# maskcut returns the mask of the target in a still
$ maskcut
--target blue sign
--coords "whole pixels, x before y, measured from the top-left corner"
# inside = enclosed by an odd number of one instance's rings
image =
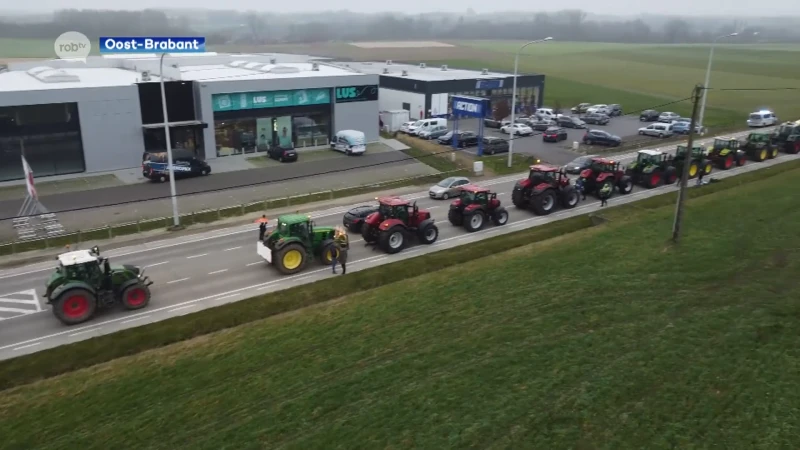
[[[451,96],[451,104],[452,114],[456,117],[461,117],[484,118],[488,112],[488,99],[475,97],[457,96]]]
[[[476,85],[476,89],[481,90],[486,90],[499,89],[503,87],[504,80],[500,79],[487,79],[483,80],[477,80]]]
[[[205,37],[100,37],[99,42],[100,54],[125,54],[148,53],[205,53],[205,49],[206,41]]]

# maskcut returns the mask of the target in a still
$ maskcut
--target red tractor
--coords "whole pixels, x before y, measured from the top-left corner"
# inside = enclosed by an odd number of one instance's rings
[[[530,167],[529,177],[517,182],[512,193],[512,202],[516,207],[525,209],[532,208],[537,215],[548,215],[556,209],[556,205],[560,202],[563,208],[568,209],[574,208],[578,204],[579,194],[575,187],[570,184],[570,179],[562,168],[543,164],[538,164]]]
[[[583,184],[585,194],[593,193],[599,197],[601,189],[605,185],[610,185],[612,192],[615,186],[621,194],[629,194],[633,189],[634,183],[632,177],[627,175],[619,163],[605,158],[596,157],[591,159],[591,166],[580,173],[580,178]]]
[[[384,251],[390,254],[399,253],[406,245],[409,237],[416,235],[422,243],[430,245],[436,241],[439,233],[430,212],[418,208],[415,202],[413,205],[403,198],[392,196],[377,198],[379,204],[378,211],[367,216],[361,230],[364,241],[368,244],[376,244]]]
[[[459,198],[451,203],[448,215],[448,220],[455,226],[462,226],[469,232],[479,231],[489,219],[496,225],[504,225],[508,222],[509,216],[507,210],[501,206],[501,202],[497,198],[497,194],[485,188],[474,185],[465,185],[460,188],[460,194]]]

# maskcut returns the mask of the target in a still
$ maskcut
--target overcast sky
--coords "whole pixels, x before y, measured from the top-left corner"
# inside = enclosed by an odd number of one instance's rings
[[[223,2],[208,0],[138,0],[134,2],[110,2],[103,0],[73,0],[66,2],[59,0],[32,0],[24,4],[24,8],[30,11],[43,12],[69,8],[80,9],[121,9],[168,8],[194,8],[256,10],[278,12],[296,12],[337,9],[346,9],[356,12],[373,13],[391,9],[413,14],[438,11],[463,12],[470,8],[479,13],[497,11],[497,3],[484,0],[404,0],[396,3],[390,2],[355,0],[340,0],[334,3],[324,0],[307,0],[298,2],[251,0],[227,0]],[[632,15],[643,13],[682,15],[749,15],[756,13],[760,16],[774,16],[790,14],[800,15],[800,0],[772,0],[765,5],[746,0],[679,0],[657,1],[629,0],[561,0],[553,2],[534,2],[525,7],[525,1],[507,3],[510,10],[551,11],[567,9],[580,9],[597,14]],[[1,10],[10,7],[10,3]]]

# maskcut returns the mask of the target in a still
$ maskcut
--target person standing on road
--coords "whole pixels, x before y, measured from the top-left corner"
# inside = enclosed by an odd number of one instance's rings
[[[611,197],[612,192],[613,188],[610,184],[607,183],[603,185],[603,186],[600,190],[599,194],[601,201],[601,207],[607,206],[608,199]]]
[[[697,180],[696,185],[699,186],[703,185],[703,180],[705,173],[705,172],[702,167],[699,171],[699,172]]]
[[[586,195],[584,181],[582,178],[578,178],[575,183],[575,185],[577,189],[581,196],[581,200],[586,200]]]
[[[349,244],[346,232],[343,230],[337,230],[334,242],[335,243],[336,255],[332,255],[332,270],[333,274],[337,274],[336,269],[337,263],[342,265],[342,275],[346,274],[346,266],[348,254]]]
[[[266,215],[262,215],[262,217],[259,226],[259,241],[263,241],[267,228],[267,220]]]

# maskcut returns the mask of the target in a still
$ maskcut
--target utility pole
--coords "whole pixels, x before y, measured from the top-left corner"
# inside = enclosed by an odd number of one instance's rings
[[[691,154],[693,147],[698,111],[699,100],[703,95],[705,88],[703,85],[697,85],[693,90],[691,98],[692,100],[692,112],[687,144],[687,152],[684,160],[683,165],[680,183],[680,188],[676,208],[673,228],[672,239],[675,244],[679,243],[682,228],[683,216],[687,194],[689,165],[691,160]],[[702,166],[698,169],[703,170]]]

